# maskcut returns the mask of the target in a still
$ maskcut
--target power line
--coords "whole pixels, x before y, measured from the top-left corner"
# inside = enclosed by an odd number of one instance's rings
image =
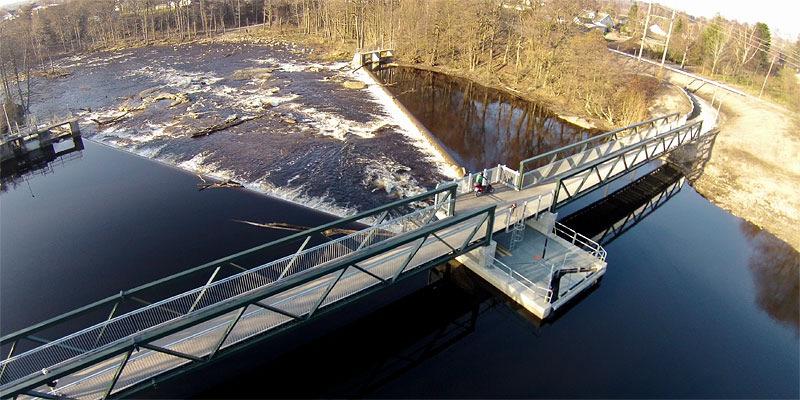
[[[775,46],[774,51],[784,55],[784,62],[795,68],[800,68],[800,59],[795,58],[791,53],[787,52],[782,49]],[[714,29],[718,33],[727,36],[729,40],[734,40],[743,45],[752,46],[753,44],[745,41],[737,36],[732,35],[725,32],[718,26],[713,24],[708,26],[709,29]],[[772,46],[766,49],[756,44],[756,50],[761,51],[770,56],[770,50],[773,50]]]
[[[768,54],[770,50],[773,50],[783,54],[787,58],[791,60],[795,67],[797,67],[796,63],[800,64],[800,56],[776,45],[774,45],[770,42],[766,42],[759,38],[753,37],[752,40],[757,40],[755,47],[759,50]],[[742,39],[741,37],[734,35],[725,33],[719,25],[711,24],[706,27],[714,30],[718,33],[725,35],[741,44],[747,45],[749,46],[753,44],[748,41],[751,39]]]

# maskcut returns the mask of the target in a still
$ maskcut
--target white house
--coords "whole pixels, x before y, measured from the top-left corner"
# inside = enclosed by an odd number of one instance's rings
[[[575,17],[573,21],[577,24],[581,25],[590,30],[602,30],[605,34],[614,27],[614,22],[612,17],[607,13],[600,13],[592,11],[584,10],[579,16]]]

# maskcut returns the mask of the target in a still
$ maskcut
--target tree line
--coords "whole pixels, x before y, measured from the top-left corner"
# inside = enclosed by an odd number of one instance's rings
[[[587,31],[572,20],[584,10],[607,7],[598,0],[533,2],[513,0],[101,0],[63,0],[58,5],[42,8],[22,7],[14,20],[0,22],[0,72],[4,97],[24,110],[30,108],[26,88],[31,68],[47,68],[56,54],[168,40],[187,40],[209,36],[235,28],[262,25],[267,34],[275,29],[299,33],[345,49],[393,46],[404,61],[449,69],[492,85],[501,86],[556,102],[574,113],[584,114],[613,126],[639,120],[645,116],[652,85],[641,77],[632,77],[616,66],[614,57],[606,51],[607,44],[600,32]],[[769,60],[754,46],[739,46],[729,32],[741,32],[751,38],[747,43],[769,42],[769,31],[765,25],[745,26],[733,30],[721,20],[703,25],[681,17],[676,24],[668,58],[673,62],[700,66],[712,74],[744,74],[769,68]],[[636,25],[642,14],[635,5],[629,10],[630,26]]]

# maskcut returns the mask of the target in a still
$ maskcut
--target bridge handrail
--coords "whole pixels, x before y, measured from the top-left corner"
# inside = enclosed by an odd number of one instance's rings
[[[624,147],[603,156],[595,160],[591,163],[581,168],[577,168],[565,175],[559,177],[556,185],[554,203],[554,207],[558,206],[561,202],[560,190],[565,180],[571,179],[596,167],[616,157],[623,156],[627,153],[644,146],[646,147],[654,142],[661,140],[673,135],[678,135],[686,131],[691,135],[696,131],[698,137],[708,133],[702,133],[703,120],[697,120],[680,126],[646,139],[628,147]],[[574,194],[567,197],[574,197]]]
[[[634,144],[630,142],[644,140],[653,135],[657,135],[663,131],[672,129],[685,123],[685,117],[680,117],[677,112],[666,116],[650,119],[569,145],[551,151],[522,161],[520,167],[517,185],[520,189],[537,184],[544,180],[552,179],[564,167],[575,168],[575,162],[579,164],[594,153],[600,155],[604,152],[613,151],[616,146],[620,148]],[[628,131],[632,132],[624,135],[619,134]],[[591,140],[597,142],[590,145]],[[536,166],[537,162],[544,165]]]
[[[656,117],[594,136],[588,138],[526,159],[520,161],[520,167],[518,171],[522,174],[526,168],[528,164],[544,159],[550,158],[566,151],[582,146],[586,145],[588,150],[589,144],[595,142],[603,142],[609,140],[616,140],[620,138],[620,134],[627,131],[634,130],[644,125],[648,125],[656,126],[679,120],[679,113],[675,112],[667,115]]]
[[[492,224],[495,207],[489,206],[474,211],[445,219],[400,236],[396,236],[391,240],[330,262],[322,263],[316,268],[306,270],[274,284],[260,285],[257,280],[234,282],[229,289],[235,289],[240,293],[197,309],[197,313],[184,315],[171,319],[174,323],[167,325],[163,322],[147,329],[137,330],[132,335],[91,351],[81,356],[76,356],[54,363],[42,370],[37,366],[29,369],[28,373],[1,385],[2,397],[38,386],[48,381],[73,372],[134,349],[140,344],[147,344],[187,328],[305,284],[317,281],[334,272],[342,271],[386,252],[405,246],[415,254],[423,246],[413,245],[422,239],[422,243],[437,244],[426,239],[450,228],[472,232],[458,249],[450,247],[451,252],[417,261],[413,266],[438,264],[447,258],[463,254],[479,246],[484,246],[491,241]],[[187,305],[204,292],[208,294],[209,287],[200,287],[149,306],[148,310],[175,305]],[[216,287],[237,280],[245,274],[255,279],[259,272],[266,272],[266,265],[254,270],[250,270],[214,283]],[[30,351],[5,361],[4,363],[16,361],[34,352]],[[486,227],[485,235],[479,237],[476,233],[482,226]],[[47,359],[34,357],[31,361],[47,362]],[[406,264],[411,269],[412,257],[408,257]],[[110,325],[114,319],[100,325]],[[46,347],[51,348],[56,343],[49,343]]]
[[[493,267],[500,269],[510,278],[520,283],[531,293],[536,297],[540,298],[549,303],[552,298],[553,293],[551,289],[539,285],[531,281],[527,278],[496,258],[491,257]]]
[[[179,318],[183,318],[206,307],[228,300],[242,293],[228,296],[223,293],[216,293],[220,298],[214,299],[216,288],[224,288],[227,283],[239,280],[240,287],[248,287],[256,285],[252,290],[275,284],[281,280],[317,267],[323,264],[348,255],[360,249],[372,246],[394,236],[388,236],[381,233],[388,232],[399,234],[406,232],[407,222],[412,222],[413,230],[425,224],[413,224],[413,220],[420,216],[424,219],[433,218],[441,204],[434,205],[334,240],[264,264],[260,266],[168,298],[107,320],[1,361],[0,366],[5,372],[1,378],[7,378],[9,373],[14,374],[14,370],[7,367],[26,358],[32,357],[37,361],[45,361],[47,356],[44,352],[52,348],[61,352],[53,351],[51,355],[54,359],[27,372],[28,374],[59,364],[126,339],[141,332],[161,325]],[[120,326],[126,319],[130,322],[130,326]],[[74,355],[76,349],[85,351],[78,355]],[[20,377],[2,380],[7,382],[22,378]],[[102,342],[97,338],[104,335]],[[63,351],[70,348],[70,352]]]
[[[315,234],[356,222],[378,215],[386,211],[400,206],[404,206],[432,198],[441,193],[449,192],[449,196],[441,203],[448,202],[448,214],[452,216],[452,206],[456,193],[457,185],[453,183],[446,183],[433,190],[384,205],[347,217],[276,240],[241,251],[236,253],[168,276],[146,284],[136,287],[57,316],[3,336],[0,340],[0,345],[11,343],[39,331],[106,306],[110,306],[146,290],[171,282],[202,270],[206,270],[226,264],[253,253],[273,247],[287,244]]]

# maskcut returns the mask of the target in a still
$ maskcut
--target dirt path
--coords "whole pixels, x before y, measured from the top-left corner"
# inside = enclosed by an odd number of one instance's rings
[[[722,101],[723,115],[720,132],[716,140],[711,157],[702,176],[693,184],[699,192],[719,206],[767,230],[800,251],[800,175],[800,136],[798,116],[781,107],[750,97],[745,97],[718,90],[715,98]],[[681,86],[688,84],[692,79],[676,73],[669,73],[667,79]],[[709,101],[714,97],[714,86],[707,85],[696,93]]]

